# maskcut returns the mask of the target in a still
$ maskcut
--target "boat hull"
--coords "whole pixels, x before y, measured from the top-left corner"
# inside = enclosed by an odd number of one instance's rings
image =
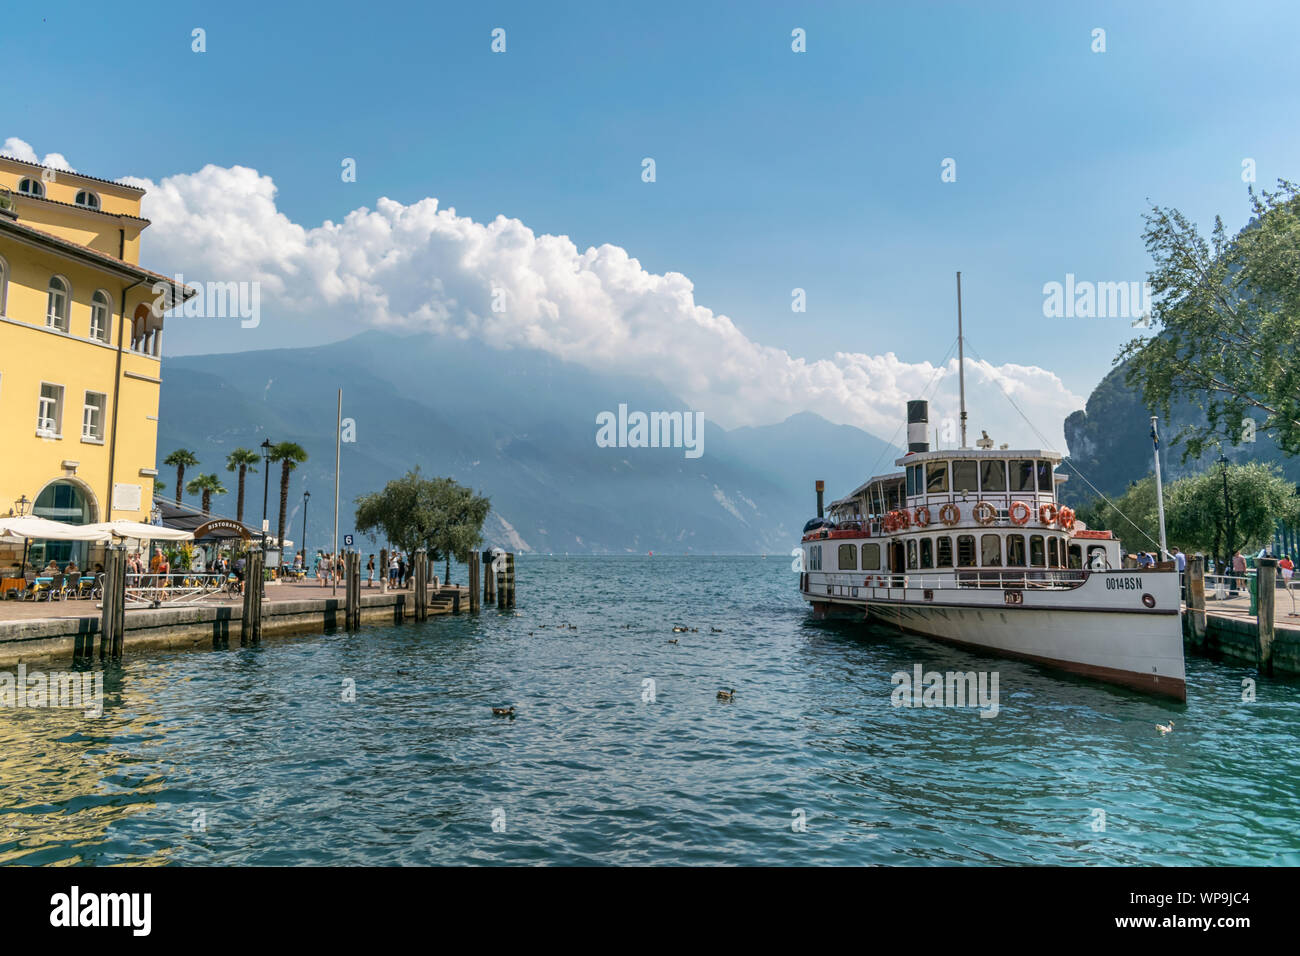
[[[1187,699],[1177,574],[1146,573],[1142,576],[1140,593],[1117,588],[1118,576],[1107,586],[1107,574],[1093,574],[1083,587],[1017,595],[1018,603],[1008,604],[1001,590],[945,591],[910,588],[858,588],[858,596],[805,594],[817,616],[846,616],[877,622],[944,643],[1007,658],[1022,660],[1179,701]],[[1144,596],[1156,605],[1148,608],[1141,600]]]

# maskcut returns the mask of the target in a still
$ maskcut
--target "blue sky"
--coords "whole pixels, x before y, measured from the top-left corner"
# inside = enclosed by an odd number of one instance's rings
[[[696,302],[729,316],[749,339],[813,361],[843,350],[938,362],[954,335],[953,271],[962,269],[969,336],[984,358],[1047,368],[1085,396],[1132,332],[1124,319],[1044,319],[1042,285],[1070,274],[1098,281],[1141,280],[1147,267],[1140,221],[1148,200],[1176,206],[1207,226],[1216,212],[1237,228],[1247,211],[1241,160],[1254,158],[1260,184],[1300,176],[1295,96],[1300,9],[1295,3],[907,4],[819,3],[363,4],[322,1],[310,5],[137,3],[125,8],[83,2],[11,9],[3,38],[9,103],[0,137],[15,136],[93,176],[160,179],[210,165],[252,167],[275,181],[279,211],[308,228],[386,196],[406,204],[430,195],[480,223],[504,213],[537,232],[569,235],[580,249],[606,242],[622,246],[650,273],[683,272],[694,284]],[[214,339],[180,330],[167,343],[171,352],[221,348]],[[341,158],[357,159],[358,182],[340,181]],[[790,312],[794,287],[807,290],[808,312]],[[642,157],[656,159],[657,182],[641,182]],[[507,53],[492,54],[490,32],[506,29]],[[206,29],[207,53],[190,52],[194,27]],[[790,51],[795,26],[807,31],[807,53]],[[945,157],[956,159],[957,182],[939,180]],[[278,344],[273,322],[248,347]],[[1090,50],[1096,27],[1106,30],[1106,53]],[[161,255],[146,232],[145,263]]]

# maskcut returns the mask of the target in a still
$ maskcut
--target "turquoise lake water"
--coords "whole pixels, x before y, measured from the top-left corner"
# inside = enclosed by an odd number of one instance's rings
[[[259,648],[148,654],[107,670],[104,717],[54,710],[0,710],[0,863],[51,864],[873,864],[1299,864],[1300,860],[1300,684],[1259,678],[1254,702],[1241,700],[1250,669],[1189,657],[1186,706],[857,624],[813,622],[798,597],[789,557],[520,557],[517,613],[438,618],[426,623],[271,640]],[[986,720],[977,709],[893,707],[891,674],[924,670],[997,671],[1000,712]],[[515,719],[493,717],[492,706],[515,705]],[[1173,718],[1176,731],[1164,737],[1154,727]],[[721,688],[736,688],[732,703],[715,698]]]

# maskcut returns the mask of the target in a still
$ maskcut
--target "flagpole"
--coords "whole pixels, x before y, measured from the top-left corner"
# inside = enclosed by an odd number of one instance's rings
[[[332,584],[332,594],[337,595],[338,563],[339,558],[338,543],[339,481],[341,454],[341,413],[342,389],[338,388],[337,403],[336,444],[336,461],[334,491],[334,520],[332,549],[335,573],[331,574]]]
[[[1162,479],[1159,454],[1159,441],[1157,427],[1157,416],[1151,416],[1151,433],[1154,449],[1154,461],[1157,497],[1159,526],[1159,532],[1161,555],[1160,560],[1164,560],[1168,553],[1166,545],[1165,516],[1163,501]]]

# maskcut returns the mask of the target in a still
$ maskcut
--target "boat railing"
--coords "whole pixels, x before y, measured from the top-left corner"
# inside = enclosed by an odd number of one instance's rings
[[[1035,589],[1072,589],[1081,586],[1087,579],[1090,572],[1084,569],[1066,569],[1014,568],[947,571],[938,573],[871,571],[852,573],[827,573],[827,584],[843,588],[870,588],[940,590],[981,589],[1024,590]]]

